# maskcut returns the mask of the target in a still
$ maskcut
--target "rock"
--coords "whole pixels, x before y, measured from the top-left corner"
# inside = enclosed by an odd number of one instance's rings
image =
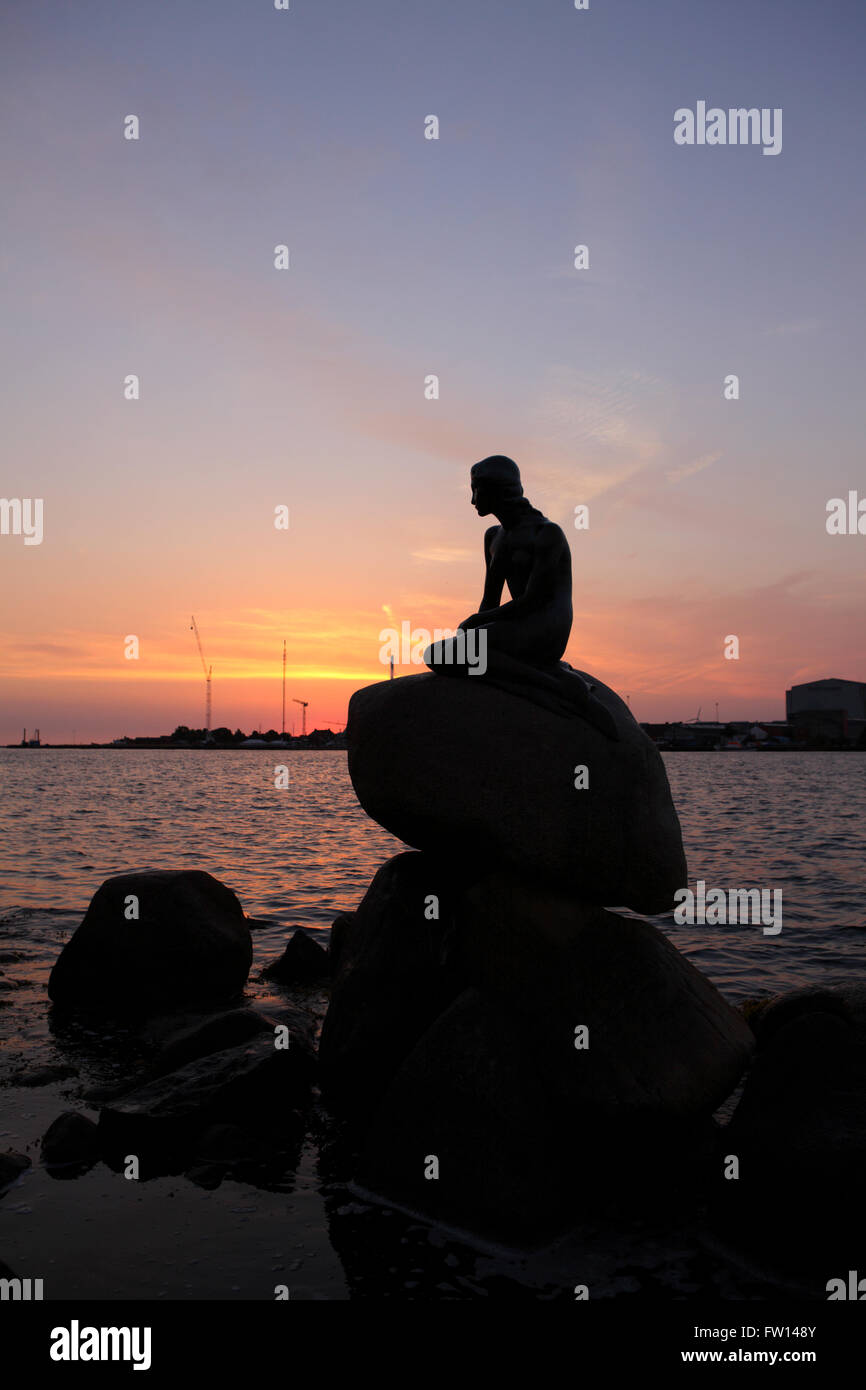
[[[13,1075],[11,1079],[11,1084],[25,1088],[39,1088],[57,1081],[78,1075],[77,1068],[71,1065],[59,1063],[45,1065],[23,1070]]]
[[[360,1184],[440,1221],[499,1238],[525,1244],[554,1233],[571,1216],[576,1195],[570,1155],[557,1142],[551,1119],[554,1109],[543,1070],[539,1070],[521,1030],[500,1005],[471,988],[459,995],[422,1037],[393,1080],[374,1117],[362,1159]]]
[[[268,1023],[271,1028],[284,1026],[288,1028],[293,1046],[297,1045],[303,1048],[309,1057],[313,1067],[317,1067],[315,1035],[318,1021],[318,1016],[313,1008],[308,1008],[302,1003],[284,999],[269,1003]]]
[[[225,1124],[213,1124],[198,1137],[195,1147],[195,1157],[197,1162],[208,1164],[220,1164],[227,1168],[246,1162],[265,1162],[273,1158],[275,1150],[260,1138],[237,1125]]]
[[[816,1012],[836,1015],[866,1036],[866,986],[846,982],[836,986],[806,986],[756,1002],[749,1011],[749,1023],[758,1039],[759,1049],[763,1048],[777,1031],[795,1019]]]
[[[623,1118],[627,1114],[679,1122],[708,1118],[734,1088],[749,1062],[754,1043],[750,1028],[707,979],[689,963],[664,934],[648,923],[585,905],[512,874],[494,874],[474,884],[461,903],[458,931],[466,978],[500,1001],[526,1040],[561,1113],[584,1117],[589,1113]],[[588,1029],[586,1048],[575,1047],[579,1026]]]
[[[339,965],[340,955],[355,917],[355,913],[341,913],[332,923],[329,935],[328,951],[331,975],[336,975]]]
[[[236,1125],[218,1124],[209,1127],[195,1142],[195,1152],[192,1165],[184,1174],[189,1180],[204,1188],[215,1189],[229,1174],[241,1181],[254,1182],[259,1178],[275,1175],[283,1169],[284,1163],[275,1149],[256,1136]]]
[[[360,1183],[425,1214],[500,1239],[535,1242],[603,1203],[620,1209],[636,1196],[657,1205],[682,1199],[712,1152],[712,1113],[735,1086],[750,1058],[754,1038],[740,1017],[660,932],[648,924],[585,905],[512,874],[494,874],[474,884],[458,898],[453,970],[466,986],[418,1039],[369,1118]],[[398,1026],[392,1055],[402,1052],[411,1034]],[[438,1159],[438,1178],[425,1177],[426,1163]]]
[[[107,1104],[101,1111],[99,1125],[103,1150],[115,1157],[132,1152],[148,1163],[184,1165],[197,1136],[215,1121],[229,1121],[247,1126],[258,1134],[278,1134],[295,1126],[291,1111],[308,1103],[314,1060],[305,1045],[293,1036],[288,1049],[276,1049],[273,1036],[263,1033],[242,1045],[202,1057]]]
[[[49,979],[49,995],[56,1005],[117,1016],[144,1014],[192,1005],[221,1002],[236,996],[244,986],[252,959],[251,936],[236,894],[205,872],[183,870],[123,874],[107,880],[94,895],[84,919],[59,956]],[[130,898],[138,899],[139,920],[127,920],[126,911]]]
[[[349,772],[359,801],[370,816],[409,845],[487,870],[502,865],[559,885],[587,901],[654,914],[671,908],[675,890],[686,885],[687,873],[680,828],[661,755],[613,690],[581,672],[615,719],[620,739],[613,743],[585,720],[564,718],[469,677],[454,680],[421,673],[359,689],[350,699],[347,735]],[[585,766],[588,772],[588,787],[575,788],[575,768]]]
[[[4,1193],[31,1164],[30,1158],[23,1154],[10,1150],[0,1154],[0,1193]]]
[[[306,984],[326,978],[330,972],[330,964],[327,951],[302,929],[298,928],[294,932],[281,957],[270,965],[263,971],[263,975],[285,985]]]
[[[227,1011],[189,1023],[185,1026],[172,1032],[163,1040],[160,1052],[151,1065],[153,1075],[163,1075],[176,1070],[195,1060],[246,1042],[256,1035],[268,1032],[273,1040],[275,1023],[254,1009],[241,1008]]]
[[[492,874],[467,889],[429,855],[410,852],[396,857],[379,870],[360,907],[342,954],[319,1044],[323,1088],[332,1107],[364,1122],[407,1056],[448,1005],[468,987],[478,986],[514,1017],[559,1109],[568,1114],[649,1115],[675,1122],[707,1118],[736,1085],[749,1060],[754,1040],[750,1029],[707,980],[651,925],[586,905],[513,874]],[[589,1049],[575,1049],[576,1027],[589,1029]],[[438,902],[439,920],[427,921],[425,903]]]
[[[723,1133],[717,1162],[714,1201],[714,1222],[723,1233],[791,1265],[825,1267],[831,1261],[844,1263],[844,1269],[856,1268],[866,1237],[866,1218],[862,1202],[862,1177],[866,1164],[866,1039],[863,986],[797,990],[771,1001],[757,1026],[758,1052],[734,1115]],[[740,1173],[736,1181],[723,1176],[730,1156],[737,1158]],[[824,1277],[845,1271],[827,1268]]]
[[[97,1127],[89,1118],[75,1111],[68,1111],[60,1115],[51,1125],[42,1139],[41,1152],[42,1161],[49,1168],[62,1167],[76,1170],[76,1174],[91,1168],[99,1156],[99,1139]]]
[[[184,1175],[188,1180],[198,1186],[207,1190],[214,1190],[219,1187],[227,1175],[226,1169],[220,1164],[195,1163],[186,1170]]]
[[[414,1045],[463,987],[449,966],[456,890],[453,879],[432,856],[411,852],[396,856],[378,870],[346,933],[323,1027],[319,1051],[322,1085],[332,1107],[346,1115],[367,1116]]]

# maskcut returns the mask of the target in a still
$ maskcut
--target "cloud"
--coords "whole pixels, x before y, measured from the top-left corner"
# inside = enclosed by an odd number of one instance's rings
[[[665,475],[669,482],[675,483],[703,471],[718,461],[723,455],[719,452],[703,454],[692,462],[667,471]]]
[[[442,564],[449,564],[477,558],[477,552],[466,548],[442,546],[443,547],[433,547],[411,553],[413,559]]]
[[[717,699],[729,718],[737,708],[744,717],[784,717],[784,691],[798,680],[835,675],[857,680],[864,672],[861,643],[855,656],[839,657],[855,624],[860,623],[861,596],[853,591],[826,605],[820,571],[804,569],[787,571],[764,583],[746,584],[719,587],[711,576],[681,592],[669,586],[607,603],[601,595],[575,609],[575,624],[565,658],[620,691],[633,694],[632,707],[638,718],[691,717],[700,703],[708,710]],[[724,659],[724,639],[730,633],[740,636],[740,660]]]

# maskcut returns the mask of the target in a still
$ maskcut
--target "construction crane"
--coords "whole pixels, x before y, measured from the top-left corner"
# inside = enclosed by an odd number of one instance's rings
[[[206,708],[205,731],[206,739],[210,732],[212,711],[212,690],[211,686],[212,674],[212,667],[208,666],[205,660],[199,633],[193,614],[191,618],[191,629],[195,634],[198,649],[206,679]]]
[[[306,735],[306,709],[310,701],[301,700],[296,698],[292,701],[299,704],[302,706],[302,737]]]

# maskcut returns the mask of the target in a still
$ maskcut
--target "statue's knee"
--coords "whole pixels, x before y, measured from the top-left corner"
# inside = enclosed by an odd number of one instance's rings
[[[446,638],[433,643],[423,652],[423,660],[430,670],[437,674],[456,675],[464,674],[466,669],[465,648],[465,643],[460,643],[454,638]]]

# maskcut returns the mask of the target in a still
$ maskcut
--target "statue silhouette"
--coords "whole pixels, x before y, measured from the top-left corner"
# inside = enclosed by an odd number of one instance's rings
[[[471,467],[471,502],[480,516],[494,515],[500,524],[490,527],[484,536],[485,582],[479,610],[458,624],[464,633],[474,630],[487,667],[477,666],[475,677],[562,715],[583,717],[614,740],[618,737],[612,714],[592,693],[593,688],[563,658],[573,621],[571,557],[566,535],[524,497],[518,466],[510,458],[494,454]],[[423,655],[426,663],[436,675],[467,676],[473,663],[467,660],[467,639],[453,638],[432,644]],[[500,603],[505,585],[512,598]]]

